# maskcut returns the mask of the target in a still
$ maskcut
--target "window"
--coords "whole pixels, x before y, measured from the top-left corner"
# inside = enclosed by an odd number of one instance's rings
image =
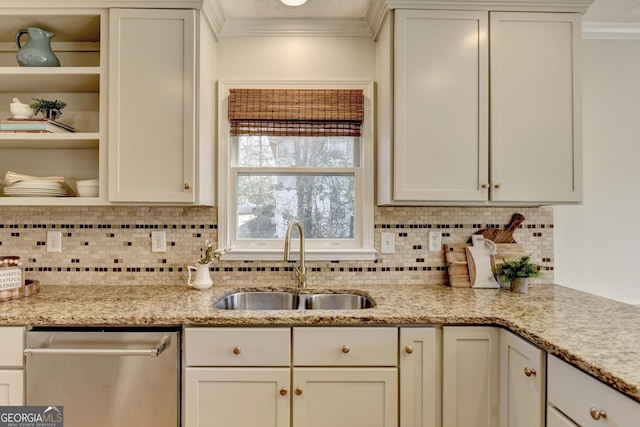
[[[220,169],[219,222],[220,245],[227,244],[235,248],[225,257],[233,259],[282,259],[284,233],[290,221],[299,220],[304,226],[308,259],[372,259],[375,255],[373,248],[373,211],[372,136],[370,114],[371,84],[348,87],[256,87],[221,83],[219,165]]]

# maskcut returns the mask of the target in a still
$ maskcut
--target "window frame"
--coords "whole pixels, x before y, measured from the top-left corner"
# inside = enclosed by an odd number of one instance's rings
[[[312,82],[236,81],[219,81],[218,86],[218,143],[217,151],[218,185],[218,247],[232,247],[231,251],[226,253],[222,258],[228,260],[283,260],[284,242],[281,248],[265,248],[257,240],[245,246],[232,245],[234,228],[231,223],[236,218],[236,208],[235,191],[230,191],[231,185],[235,185],[236,176],[232,171],[232,153],[228,108],[229,88],[251,89],[361,89],[364,95],[364,118],[361,128],[360,146],[361,150],[359,172],[353,174],[356,180],[361,179],[360,185],[356,184],[355,207],[357,214],[355,219],[356,235],[355,247],[347,248],[336,248],[330,244],[330,239],[323,248],[306,245],[306,260],[373,260],[377,257],[374,245],[374,107],[374,83],[370,81]],[[298,239],[294,239],[292,246],[295,252]]]

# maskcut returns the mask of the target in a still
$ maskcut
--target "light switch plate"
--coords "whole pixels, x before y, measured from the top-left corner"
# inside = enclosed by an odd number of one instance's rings
[[[381,253],[385,253],[389,254],[391,253],[395,253],[395,233],[384,232],[382,233],[381,234]]]

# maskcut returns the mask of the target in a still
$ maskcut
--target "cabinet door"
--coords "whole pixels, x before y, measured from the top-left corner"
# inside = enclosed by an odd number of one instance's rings
[[[579,15],[567,13],[505,13],[490,14],[491,114],[491,201],[579,202],[582,196],[581,183],[581,130],[579,56],[581,28]]]
[[[547,427],[579,427],[570,420],[555,408],[550,405],[547,408]]]
[[[544,427],[545,423],[545,352],[524,340],[505,330],[501,330],[500,358],[501,422],[501,427]]]
[[[401,327],[400,332],[400,358],[399,362],[400,380],[400,427],[435,427],[440,425],[440,387],[439,350],[437,332],[436,328],[408,327]]]
[[[488,16],[486,12],[397,10],[396,15],[394,106],[395,128],[393,161],[394,197],[395,201],[486,201],[488,197],[488,134],[488,53],[487,40]]]
[[[499,423],[499,333],[498,328],[490,327],[452,327],[443,327],[443,427],[496,427]]]
[[[191,203],[195,200],[195,71],[195,10],[145,10],[123,9],[110,11],[109,124],[109,201],[132,202],[168,202]]]
[[[185,368],[184,427],[222,426],[227,427],[290,427],[290,399],[289,390],[290,372],[289,368]]]
[[[356,426],[379,427],[390,427],[398,425],[398,394],[397,379],[398,372],[396,368],[293,368],[293,427],[351,427]]]
[[[24,405],[24,370],[0,370],[0,406],[19,406]]]

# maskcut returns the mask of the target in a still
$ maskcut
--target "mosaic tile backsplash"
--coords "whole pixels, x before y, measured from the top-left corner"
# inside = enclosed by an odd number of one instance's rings
[[[187,265],[193,264],[206,240],[217,242],[216,208],[204,207],[0,207],[0,255],[18,255],[25,262],[25,278],[37,280],[42,284],[135,284],[146,285],[187,283]],[[515,241],[522,243],[535,262],[542,266],[542,275],[537,282],[553,282],[553,208],[540,208],[392,207],[378,207],[375,211],[375,246],[380,252],[381,232],[395,232],[395,254],[380,254],[375,261],[307,261],[309,286],[344,286],[350,284],[447,284],[446,262],[442,251],[428,252],[428,231],[442,231],[442,243],[464,243],[470,235],[483,228],[505,228],[515,212],[522,213],[526,219],[514,235]],[[296,281],[291,267],[280,261],[230,261],[220,260],[212,265],[212,279],[230,285],[260,284],[269,285],[281,284],[294,286]],[[62,231],[62,253],[46,252],[46,233],[49,229]],[[154,254],[151,249],[151,234],[152,230],[166,230],[167,252]]]

